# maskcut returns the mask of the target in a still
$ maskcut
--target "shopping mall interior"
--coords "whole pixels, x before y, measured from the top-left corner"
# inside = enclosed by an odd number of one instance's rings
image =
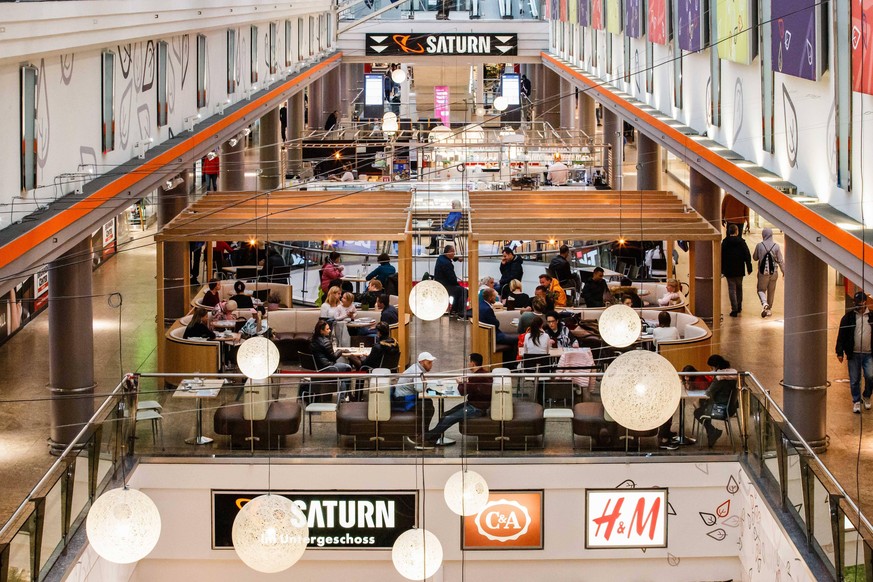
[[[274,574],[334,580],[631,580],[674,581],[873,580],[873,494],[863,485],[873,469],[873,340],[873,251],[866,222],[873,209],[864,174],[873,88],[873,46],[866,41],[873,0],[314,0],[304,3],[214,1],[5,1],[0,9],[0,209],[0,409],[0,581],[260,580]]]

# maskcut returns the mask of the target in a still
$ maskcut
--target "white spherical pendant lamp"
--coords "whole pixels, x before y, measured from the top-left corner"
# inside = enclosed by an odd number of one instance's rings
[[[647,350],[634,350],[621,355],[609,365],[601,381],[601,397],[606,413],[622,426],[632,430],[643,431],[650,430],[658,427],[672,417],[680,402],[682,389],[679,376],[672,364],[662,356]]]
[[[407,80],[407,74],[405,70],[401,68],[397,68],[391,72],[391,78],[394,83],[400,84]]]
[[[616,347],[627,347],[639,339],[642,327],[640,315],[629,306],[621,304],[617,304],[609,307],[602,313],[599,319],[599,330],[602,338],[610,345]]]
[[[235,518],[232,529],[232,538],[235,551],[242,561],[253,570],[264,573],[275,573],[285,570],[295,564],[303,554],[308,544],[309,532],[306,517],[298,506],[284,496],[268,494],[256,497],[245,504]]]
[[[444,498],[450,510],[456,514],[463,516],[475,515],[487,505],[489,498],[489,488],[483,476],[472,470],[463,470],[455,473],[447,480],[444,489]]]
[[[443,285],[431,279],[419,283],[414,286],[410,292],[409,297],[409,302],[410,310],[420,319],[427,321],[435,320],[441,317],[445,312],[449,304],[449,296],[447,291]]]
[[[508,101],[506,97],[502,96],[499,96],[494,99],[493,104],[493,108],[498,111],[503,111],[507,109],[508,105]]]
[[[118,488],[106,492],[95,501],[88,514],[86,525],[87,539],[98,555],[110,562],[121,564],[128,564],[142,559],[148,555],[156,545],[161,533],[161,517],[156,505],[147,495],[136,489]]]
[[[397,571],[404,577],[410,580],[424,580],[434,575],[441,567],[443,556],[441,544],[436,536],[428,530],[417,528],[413,528],[402,533],[395,542],[392,549],[392,561]]]
[[[270,377],[278,368],[280,361],[280,356],[277,346],[270,340],[261,336],[256,336],[245,341],[239,348],[237,355],[237,362],[241,373],[252,379],[261,380]]]

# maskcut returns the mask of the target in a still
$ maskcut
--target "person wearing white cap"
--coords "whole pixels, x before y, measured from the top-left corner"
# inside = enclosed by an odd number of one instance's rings
[[[397,383],[393,390],[392,403],[392,409],[396,411],[409,411],[415,409],[419,393],[423,392],[424,388],[423,375],[431,371],[435,357],[430,353],[425,351],[420,353],[416,362],[405,370],[398,379]],[[423,400],[423,407],[425,428],[429,427],[434,414],[434,408],[431,400]]]

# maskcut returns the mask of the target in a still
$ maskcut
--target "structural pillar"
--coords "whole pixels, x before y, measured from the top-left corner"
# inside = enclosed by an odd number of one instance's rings
[[[341,77],[339,68],[334,68],[318,81],[321,88],[321,101],[314,104],[316,108],[321,109],[321,114],[320,118],[321,122],[320,128],[324,128],[324,124],[331,113],[335,111],[340,111],[337,121],[341,121],[343,115],[341,93],[340,89]],[[310,108],[314,105],[310,100]]]
[[[640,132],[637,132],[637,190],[661,190],[661,176],[662,172],[661,153],[661,148],[659,144]]]
[[[574,87],[567,79],[560,78],[560,92],[561,96],[560,105],[561,128],[566,130],[573,129],[577,126],[574,119],[576,111],[575,102],[575,91]]]
[[[302,142],[304,123],[304,91],[300,91],[292,95],[288,101],[288,120],[287,135],[289,142],[286,149],[287,163],[287,173],[293,175],[299,175],[302,170]]]
[[[538,102],[539,113],[537,120],[549,123],[554,128],[559,128],[561,125],[561,109],[562,105],[561,84],[561,79],[559,75],[546,67],[541,67],[543,83],[538,92],[539,97]]]
[[[51,437],[50,448],[52,454],[60,454],[74,439],[94,413],[93,395],[95,386],[93,361],[94,353],[93,349],[91,240],[89,236],[49,265],[48,313],[49,329],[49,376]]]
[[[611,110],[605,107],[603,108],[603,138],[604,142],[611,146],[611,156],[609,165],[609,184],[613,190],[621,190],[623,186],[622,174],[622,170],[624,143],[622,130],[623,126],[621,119]]]
[[[166,242],[163,247],[164,275],[158,283],[162,290],[164,320],[163,324],[167,325],[186,314],[188,310],[184,301],[185,255],[188,251],[188,244],[183,242]],[[179,174],[183,181],[171,190],[166,190],[162,187],[158,189],[158,199],[157,226],[159,231],[184,210],[187,206],[190,181],[190,171]]]
[[[784,308],[784,334],[783,353],[784,365],[783,408],[789,421],[794,425],[800,435],[815,451],[822,451],[826,448],[827,366],[830,352],[827,340],[828,324],[828,310],[827,265],[817,256],[786,235],[785,240],[785,256],[790,260],[785,277],[785,297],[792,297],[791,301],[786,301]]]
[[[578,96],[577,107],[578,127],[587,135],[591,138],[594,138],[596,131],[596,117],[595,108],[596,104],[594,99],[585,91],[580,91]]]
[[[715,264],[716,254],[713,249],[714,245],[719,245],[721,241],[692,241],[693,253],[693,269],[694,277],[691,283],[693,290],[693,314],[703,319],[712,329],[715,321],[720,327],[719,316],[720,294],[715,294],[715,278],[720,279],[720,265]],[[718,229],[720,222],[720,204],[721,192],[718,186],[693,168],[690,168],[690,204],[700,215]],[[607,118],[604,117],[604,126]],[[718,266],[718,271],[714,270]]]
[[[280,184],[280,165],[279,161],[280,151],[280,129],[279,108],[274,108],[261,117],[260,122],[259,147],[260,161],[260,168],[261,172],[258,179],[258,188],[263,191],[277,189]]]
[[[245,138],[233,138],[236,142],[233,146],[231,140],[222,144],[221,149],[220,178],[218,184],[218,189],[222,191],[245,191],[245,163],[244,158]]]
[[[324,125],[323,104],[323,93],[322,88],[323,82],[322,78],[312,82],[308,87],[308,127],[313,130],[322,130]]]

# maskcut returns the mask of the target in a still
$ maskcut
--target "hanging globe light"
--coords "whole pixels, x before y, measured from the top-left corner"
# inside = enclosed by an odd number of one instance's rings
[[[382,122],[384,126],[385,123],[396,122],[397,120],[397,116],[394,112],[390,111],[383,113]]]
[[[485,507],[489,500],[489,488],[484,477],[475,471],[467,470],[455,472],[447,481],[444,488],[444,498],[450,510],[458,515],[465,516],[475,515]]]
[[[610,345],[616,347],[627,347],[639,339],[642,328],[640,315],[629,306],[621,304],[617,304],[609,307],[602,313],[598,321],[598,326],[602,339]]]
[[[493,108],[498,111],[502,111],[506,110],[509,104],[507,98],[501,95],[495,98],[493,102]]]
[[[645,431],[657,428],[673,416],[680,402],[682,389],[679,376],[672,364],[661,355],[647,350],[634,350],[621,355],[610,364],[601,380],[601,397],[606,413],[620,425],[632,430]]]
[[[133,563],[146,557],[156,545],[161,533],[161,517],[156,505],[147,495],[138,490],[125,487],[104,492],[93,504],[87,516],[86,529],[88,541],[98,555],[110,562],[121,564]]]
[[[442,142],[448,141],[453,138],[452,130],[444,125],[434,127],[429,133],[428,136],[429,141],[433,143]]]
[[[235,551],[242,561],[253,570],[264,573],[275,573],[285,570],[295,564],[303,554],[308,544],[309,530],[305,516],[301,509],[285,496],[266,494],[254,498],[244,505],[234,520],[232,530],[232,538]]]
[[[415,316],[422,320],[429,321],[439,319],[445,312],[449,304],[449,296],[447,291],[443,285],[431,279],[416,284],[411,290],[409,296],[409,303],[410,309]]]
[[[268,378],[277,370],[280,362],[280,356],[277,346],[270,340],[260,335],[249,339],[242,343],[237,353],[237,363],[241,373],[252,379],[261,380]]]
[[[410,580],[424,580],[434,575],[441,567],[443,556],[442,548],[438,538],[432,533],[426,529],[413,528],[402,533],[395,542],[392,549],[392,560],[396,570],[404,577]]]
[[[401,68],[397,69],[393,70],[391,74],[391,78],[394,83],[400,84],[407,80],[407,74],[405,70]]]

